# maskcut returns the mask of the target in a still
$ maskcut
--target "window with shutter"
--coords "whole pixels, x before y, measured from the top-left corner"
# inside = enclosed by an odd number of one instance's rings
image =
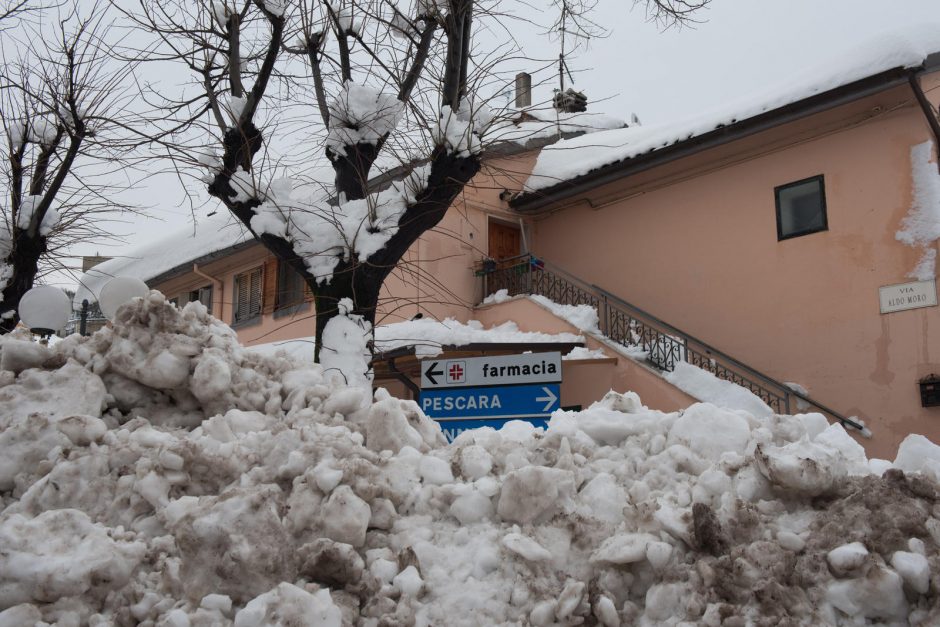
[[[262,267],[258,267],[235,276],[235,283],[233,313],[233,324],[243,324],[260,320],[262,300]]]

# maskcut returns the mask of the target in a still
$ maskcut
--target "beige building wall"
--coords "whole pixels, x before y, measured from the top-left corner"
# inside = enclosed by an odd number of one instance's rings
[[[902,438],[913,431],[940,441],[940,408],[921,408],[917,383],[921,377],[940,370],[940,309],[933,307],[882,315],[879,311],[879,286],[906,282],[921,253],[896,242],[895,234],[912,203],[911,147],[930,138],[929,128],[908,86],[683,160],[594,191],[563,210],[545,213],[533,221],[534,249],[552,263],[625,299],[777,379],[804,385],[813,397],[848,416],[857,415],[867,422],[875,436],[866,446],[871,454],[891,456]],[[829,231],[777,241],[774,187],[820,174],[824,176]]]

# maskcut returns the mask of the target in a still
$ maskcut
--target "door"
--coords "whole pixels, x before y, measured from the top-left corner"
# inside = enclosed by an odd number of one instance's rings
[[[489,225],[488,244],[488,253],[489,257],[495,260],[499,260],[517,256],[521,254],[521,231],[518,226],[505,224],[500,222],[490,221]]]
[[[486,275],[485,290],[487,296],[505,288],[509,295],[524,293],[528,284],[526,278],[525,273],[528,268],[527,260],[515,258],[521,254],[521,232],[520,227],[490,220],[488,236],[488,256],[495,261]]]

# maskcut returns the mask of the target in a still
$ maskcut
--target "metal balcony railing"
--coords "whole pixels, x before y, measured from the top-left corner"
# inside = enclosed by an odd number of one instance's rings
[[[608,339],[636,352],[642,351],[648,364],[661,371],[672,372],[678,362],[683,361],[712,373],[719,379],[730,381],[747,389],[760,398],[776,413],[789,415],[799,402],[810,408],[861,431],[866,428],[858,422],[768,376],[607,291],[580,279],[530,254],[497,261],[485,260],[476,273],[484,278],[484,295],[491,295],[504,288],[510,296],[528,294],[541,295],[557,303],[572,305],[589,305],[598,311],[600,330]]]

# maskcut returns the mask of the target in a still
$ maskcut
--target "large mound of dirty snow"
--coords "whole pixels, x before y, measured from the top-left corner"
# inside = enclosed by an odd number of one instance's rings
[[[545,431],[521,423],[464,433],[451,445],[415,404],[327,379],[319,366],[266,357],[239,347],[233,333],[194,302],[180,310],[154,293],[120,309],[113,328],[84,339],[73,336],[48,349],[14,336],[0,341],[0,625],[150,625],[161,627],[232,625],[621,625],[936,624],[940,621],[940,512],[936,476],[940,469],[940,448],[916,435],[905,441],[895,463],[866,459],[862,448],[838,426],[829,426],[821,415],[757,417],[701,403],[673,415],[645,409],[634,394],[612,394],[583,412],[556,412]]]

